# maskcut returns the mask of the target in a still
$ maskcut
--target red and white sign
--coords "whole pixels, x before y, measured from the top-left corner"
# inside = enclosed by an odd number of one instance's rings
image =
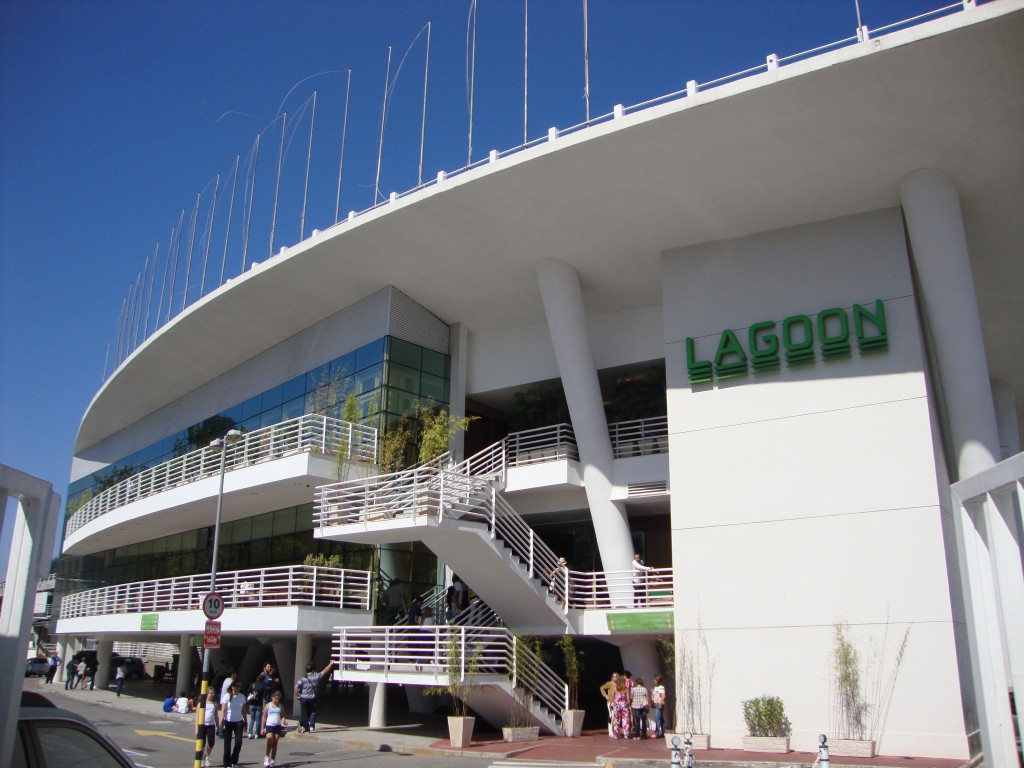
[[[224,601],[222,596],[218,593],[214,592],[210,592],[203,598],[203,612],[207,619],[213,621],[219,619],[224,611]]]
[[[204,648],[209,649],[219,649],[221,646],[221,622],[212,620],[206,622],[205,629],[204,644]]]

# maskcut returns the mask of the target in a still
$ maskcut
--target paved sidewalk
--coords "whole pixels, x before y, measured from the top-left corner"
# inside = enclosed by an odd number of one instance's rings
[[[412,715],[405,710],[405,702],[400,690],[389,691],[389,726],[377,729],[365,727],[367,709],[365,696],[353,695],[325,699],[320,708],[316,732],[298,738],[336,741],[349,748],[407,754],[469,756],[505,763],[511,768],[527,768],[532,765],[569,764],[592,765],[669,766],[671,753],[661,738],[639,741],[610,739],[604,730],[586,732],[578,739],[543,735],[538,741],[512,744],[502,741],[500,734],[488,729],[478,728],[471,746],[462,750],[450,748],[445,719],[442,715]],[[166,686],[159,686],[147,681],[131,681],[119,699],[112,690],[64,691],[62,684],[45,685],[40,682],[37,687],[27,683],[26,689],[36,690],[59,701],[64,696],[150,716],[180,721],[185,716],[162,712],[162,703],[167,694]],[[714,748],[693,753],[697,765],[712,765],[718,768],[744,767],[769,768],[813,765],[816,753],[793,752],[783,755]],[[960,761],[902,756],[882,756],[871,759],[832,757],[831,768],[850,766],[874,766],[878,768],[961,768],[969,765]]]

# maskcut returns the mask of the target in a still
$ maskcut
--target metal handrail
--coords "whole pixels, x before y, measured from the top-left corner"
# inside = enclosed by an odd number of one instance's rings
[[[631,608],[674,607],[674,572],[672,568],[652,568],[639,573],[630,570],[585,572],[568,571],[569,596],[568,608],[588,610],[611,610],[621,608]]]
[[[226,448],[225,469],[230,471],[265,461],[305,452],[335,454],[340,451],[350,459],[372,463],[376,461],[377,443],[377,429],[315,414],[306,415],[244,434],[241,440]],[[184,484],[217,475],[220,468],[220,450],[213,448],[203,447],[141,471],[105,490],[88,501],[74,513],[68,521],[67,534],[71,534],[98,517],[131,503]]]
[[[485,680],[475,680],[477,675],[505,675],[513,688],[519,687],[556,717],[560,717],[562,710],[568,708],[568,686],[509,630],[503,627],[436,625],[415,627],[403,626],[337,627],[334,656],[340,676],[370,670],[420,672],[441,682],[451,679],[467,685],[488,684]]]
[[[615,459],[664,453],[668,453],[668,433],[667,416],[657,417],[612,423],[608,425]]]
[[[216,591],[222,595],[226,608],[250,608],[274,606],[302,606],[360,610],[370,610],[371,573],[367,571],[316,566],[297,565],[260,569],[252,569],[217,573]],[[203,597],[210,592],[210,574],[206,573],[108,586],[67,595],[61,601],[61,620],[92,616],[182,610],[201,610]]]

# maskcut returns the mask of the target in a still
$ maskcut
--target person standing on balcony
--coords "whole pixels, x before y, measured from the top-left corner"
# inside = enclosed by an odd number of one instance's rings
[[[247,721],[246,712],[246,697],[240,693],[238,681],[233,681],[229,687],[228,697],[221,703],[221,719],[224,744],[223,765],[227,768],[238,765],[241,747]]]
[[[638,607],[646,606],[647,602],[647,583],[651,567],[645,565],[639,553],[635,553],[632,563],[632,576],[634,596],[634,605]]]
[[[454,586],[449,586],[445,593],[445,619],[446,623],[451,623],[459,613],[457,593]]]
[[[559,557],[556,566],[548,573],[549,585],[548,590],[555,598],[557,602],[564,605],[567,601],[569,581],[569,574],[566,557]]]
[[[333,668],[335,661],[331,660],[322,671],[317,672],[315,666],[311,661],[306,667],[306,674],[295,683],[295,690],[300,702],[300,721],[297,733],[315,732],[315,718],[318,702],[318,696],[321,679]]]

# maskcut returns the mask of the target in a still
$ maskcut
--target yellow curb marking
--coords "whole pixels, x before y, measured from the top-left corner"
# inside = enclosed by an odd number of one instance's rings
[[[169,732],[146,730],[136,730],[133,731],[138,735],[143,736],[156,736],[176,740],[187,742],[192,744],[196,744],[196,739],[181,737]]]

